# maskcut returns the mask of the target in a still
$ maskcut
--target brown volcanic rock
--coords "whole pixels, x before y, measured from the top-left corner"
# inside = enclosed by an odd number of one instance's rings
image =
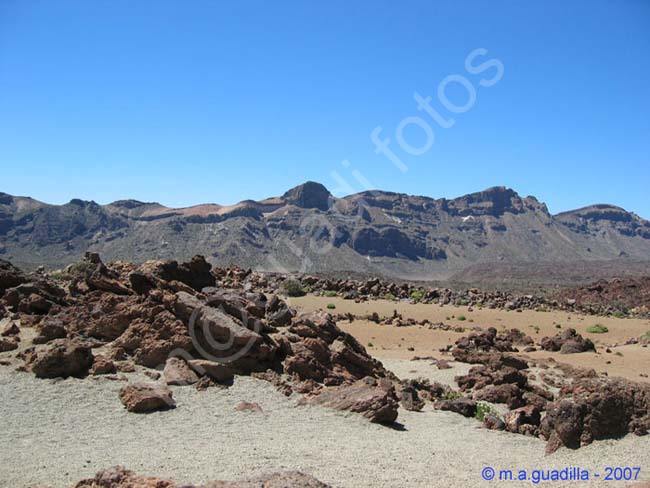
[[[381,363],[368,355],[364,347],[350,335],[339,329],[330,314],[315,312],[297,317],[289,328],[279,333],[279,337],[272,335],[280,343],[285,344],[287,357],[283,362],[284,372],[302,381],[311,380],[328,385],[337,385],[354,382],[369,376],[375,378],[381,378],[386,376],[386,372]]]
[[[77,483],[74,488],[177,488],[175,483],[157,478],[140,476],[121,467],[116,467],[99,472],[94,478],[83,480]]]
[[[120,399],[129,412],[140,413],[146,413],[161,410],[165,410],[176,407],[171,390],[160,385],[154,384],[145,384],[137,383],[127,385],[122,388],[119,393]]]
[[[197,291],[201,291],[204,287],[213,287],[217,281],[211,271],[212,265],[206,261],[203,256],[196,255],[188,262],[179,264],[177,261],[149,261],[143,264],[137,272],[145,276],[152,276],[166,282],[178,281]],[[147,287],[147,283],[138,276],[130,279],[131,283],[136,282],[144,285],[139,287],[143,292]]]
[[[0,352],[6,352],[18,349],[20,340],[18,336],[11,336],[9,337],[0,337]]]
[[[398,400],[393,387],[388,380],[378,380],[368,377],[349,385],[322,388],[316,395],[301,401],[301,404],[309,404],[326,406],[331,408],[359,413],[372,422],[378,423],[389,424],[397,420],[398,410]]]
[[[505,423],[505,427],[509,432],[525,434],[528,433],[535,434],[538,426],[539,426],[541,417],[539,408],[533,405],[518,408],[507,413],[504,419]]]
[[[619,437],[629,433],[644,435],[650,430],[650,385],[636,383],[617,378],[578,378],[561,390],[559,399],[547,405],[547,413],[541,423],[540,430],[543,436],[548,440],[547,451],[552,452],[562,446],[576,448],[589,444],[594,440]]]
[[[190,385],[195,383],[200,379],[197,375],[184,360],[176,357],[171,357],[167,359],[163,372],[163,376],[167,385],[174,385],[181,386]]]
[[[96,375],[100,375],[113,374],[117,372],[117,368],[113,361],[105,357],[101,356],[96,356],[92,367],[89,374]]]
[[[556,299],[563,303],[571,303],[573,307],[601,313],[622,312],[627,313],[636,309],[646,313],[650,312],[650,277],[619,279],[603,280],[587,285],[562,290],[555,295]]]
[[[0,259],[0,293],[7,289],[15,287],[23,283],[27,282],[27,278],[21,271],[8,261]]]
[[[34,337],[33,344],[44,344],[57,339],[61,339],[67,337],[67,331],[61,320],[55,317],[51,318],[47,317],[36,326],[37,336]]]
[[[209,265],[201,257],[180,265],[169,262],[148,262],[137,268],[127,263],[111,263],[104,265],[98,255],[89,253],[84,260],[67,269],[69,295],[58,297],[44,316],[38,315],[43,311],[30,309],[38,332],[38,343],[53,341],[48,351],[27,354],[27,363],[39,377],[85,375],[92,366],[92,374],[104,374],[116,370],[123,373],[125,364],[158,367],[165,364],[165,380],[171,384],[193,384],[206,375],[200,386],[209,386],[211,380],[221,383],[231,383],[234,374],[260,373],[287,393],[294,391],[307,394],[323,391],[323,387],[340,386],[338,405],[354,411],[364,411],[369,418],[379,422],[390,421],[396,413],[397,401],[393,389],[357,383],[368,376],[372,382],[390,375],[380,363],[369,356],[363,346],[350,335],[338,328],[332,316],[324,313],[305,314],[299,317],[282,300],[245,289],[223,289],[203,286],[201,294],[194,289],[214,282]],[[77,348],[72,353],[63,344],[77,344],[57,339],[63,336],[92,338],[94,345],[108,345],[107,358],[98,358],[94,366],[91,352],[86,363],[81,368]],[[251,276],[251,271],[228,270],[226,276],[239,282]],[[48,290],[50,284],[46,281],[41,285],[23,291]],[[25,302],[22,294],[13,287],[18,306]],[[44,298],[44,294],[30,293],[38,299]],[[186,364],[183,357],[195,357]]]
[[[227,383],[233,381],[234,375],[232,368],[227,364],[206,360],[194,359],[196,360],[189,360],[188,365],[197,375],[201,376],[205,375],[216,382],[223,383]]]
[[[466,417],[473,417],[476,415],[477,407],[477,402],[467,398],[458,398],[456,399],[436,401],[435,408],[445,411],[451,411],[462,415]]]
[[[553,337],[544,337],[541,341],[541,349],[549,351],[559,351],[564,354],[577,353],[589,351],[595,351],[595,346],[591,340],[585,339],[572,328],[569,328],[557,334]]]
[[[93,364],[93,355],[89,347],[82,344],[66,340],[57,340],[50,345],[46,350],[36,353],[34,357],[30,358],[28,365],[29,369],[39,378],[74,377],[82,377],[86,375]]]
[[[330,488],[329,486],[308,475],[298,472],[287,472],[283,473],[275,473],[238,481],[216,481],[210,482],[195,488]],[[133,472],[121,467],[116,467],[98,472],[94,478],[83,480],[77,483],[74,488],[182,488],[171,481],[153,477],[140,476]],[[193,488],[193,486],[184,485],[184,488]]]

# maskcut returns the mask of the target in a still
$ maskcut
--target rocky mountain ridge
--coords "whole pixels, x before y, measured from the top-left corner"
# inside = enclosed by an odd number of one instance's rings
[[[29,198],[0,193],[0,256],[24,267],[45,264],[55,269],[76,261],[87,251],[99,252],[107,258],[140,262],[152,258],[188,258],[200,252],[217,265],[235,264],[268,270],[313,272],[355,272],[418,280],[443,280],[477,265],[544,263],[563,268],[576,263],[623,262],[650,262],[650,222],[619,207],[601,204],[552,215],[545,204],[532,197],[522,197],[511,189],[499,186],[453,199],[416,196],[380,191],[368,191],[336,199],[321,183],[307,182],[280,196],[259,201],[248,200],[229,206],[210,204],[176,209],[157,204],[124,199],[106,205],[75,199],[64,205],[51,205]]]

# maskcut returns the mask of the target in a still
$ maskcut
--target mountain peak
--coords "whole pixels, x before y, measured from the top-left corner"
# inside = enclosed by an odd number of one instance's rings
[[[316,182],[308,181],[287,191],[282,197],[286,202],[302,208],[314,208],[325,211],[330,207],[330,200],[334,198],[325,186]]]

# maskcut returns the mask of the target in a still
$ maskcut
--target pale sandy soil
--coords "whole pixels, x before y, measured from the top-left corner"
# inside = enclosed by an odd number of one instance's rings
[[[266,382],[239,376],[231,389],[197,392],[193,387],[173,387],[178,407],[172,411],[144,415],[130,414],[123,409],[116,394],[123,383],[101,379],[39,380],[27,373],[15,373],[12,367],[0,366],[0,488],[18,488],[39,484],[62,488],[105,467],[121,464],[143,474],[164,476],[182,483],[200,483],[212,479],[232,479],[280,470],[303,470],[339,488],[531,486],[530,482],[481,482],[481,470],[487,466],[499,469],[561,469],[571,465],[602,472],[605,466],[642,466],[641,480],[650,480],[650,437],[628,436],[620,440],[601,441],[576,451],[562,449],[551,456],[544,455],[545,442],[535,438],[484,430],[477,421],[448,412],[433,411],[429,405],[420,413],[400,411],[401,430],[369,423],[358,415],[338,412],[318,407],[295,407],[296,398],[285,398]],[[386,360],[386,366],[403,376],[427,376],[434,380],[448,381],[467,366],[455,364],[452,370],[439,371],[425,361]],[[233,407],[241,400],[258,402],[264,410],[263,414],[235,412]],[[544,483],[544,486],[626,486],[621,483]],[[137,372],[129,377],[142,378]]]
[[[399,327],[380,325],[364,320],[338,322],[339,327],[355,336],[368,350],[371,354],[380,359],[388,358],[409,359],[418,356],[447,357],[439,352],[440,348],[453,343],[476,326],[503,329],[518,328],[538,341],[545,336],[551,336],[568,327],[575,328],[579,333],[595,342],[597,346],[597,353],[564,354],[541,351],[525,354],[532,358],[551,358],[571,365],[592,368],[599,372],[605,372],[610,376],[619,376],[638,381],[650,382],[650,378],[640,375],[650,375],[650,348],[637,345],[622,345],[630,338],[640,336],[650,329],[650,321],[639,319],[622,319],[552,312],[490,310],[486,309],[469,312],[466,307],[413,304],[381,300],[359,303],[338,298],[308,296],[290,299],[290,305],[302,311],[326,310],[327,304],[334,303],[337,309],[328,311],[338,313],[350,312],[356,315],[366,315],[376,311],[381,316],[390,316],[395,309],[406,318],[422,319],[427,318],[433,323],[440,322],[454,326],[464,327],[467,331],[459,332],[430,329],[426,326],[415,326]],[[597,323],[606,325],[610,331],[604,334],[594,334],[586,332],[586,328]],[[467,317],[463,322],[457,319],[461,316]],[[605,353],[608,345],[612,353]],[[559,323],[563,329],[555,328]],[[538,330],[530,326],[538,326]]]
[[[175,410],[147,415],[130,414],[123,409],[117,394],[122,382],[97,379],[37,380],[33,375],[13,371],[20,361],[13,359],[11,366],[0,366],[0,488],[18,488],[41,484],[62,488],[107,467],[120,464],[143,474],[168,477],[180,483],[200,483],[213,479],[233,479],[282,470],[301,470],[337,487],[349,488],[505,486],[532,486],[531,482],[481,482],[481,470],[488,465],[497,469],[558,469],[574,466],[602,473],[605,466],[641,466],[641,480],[650,480],[650,436],[601,441],[576,451],[561,449],[550,457],[544,454],[545,443],[539,439],[483,429],[477,421],[448,412],[434,411],[429,404],[419,413],[400,410],[400,430],[369,423],[360,416],[317,407],[296,407],[296,396],[287,399],[266,382],[239,376],[232,388],[197,392],[193,387],[172,387],[178,405]],[[554,321],[580,328],[599,321],[611,329],[606,342],[614,343],[650,330],[648,321],[608,319],[542,312],[517,313],[492,310],[469,312],[464,308],[400,304],[382,301],[363,304],[334,299],[309,297],[292,301],[292,305],[308,311],[336,302],[338,312],[390,314],[395,307],[406,317],[425,318],[470,328],[476,325],[527,329],[520,324],[529,322],[540,327],[539,337],[556,333]],[[438,348],[456,340],[462,333],[438,331],[422,327],[381,326],[365,321],[338,323],[365,344],[374,343],[368,350],[401,378],[425,377],[454,386],[454,376],[466,373],[470,366],[452,362],[452,370],[439,370],[429,361],[410,361],[411,356],[440,356]],[[536,357],[555,357],[567,363],[584,366],[594,363],[595,368],[635,379],[644,367],[648,373],[650,349],[623,345],[613,349],[614,353],[563,355],[540,352],[529,354]],[[264,410],[263,414],[235,412],[234,406],[241,401],[258,402]],[[587,483],[566,482],[542,484],[546,486],[627,486],[623,483],[595,481]],[[146,379],[140,371],[127,375],[131,381]],[[475,322],[450,319],[461,314]],[[25,344],[33,331],[23,328]],[[14,352],[0,354],[0,360],[14,357]]]

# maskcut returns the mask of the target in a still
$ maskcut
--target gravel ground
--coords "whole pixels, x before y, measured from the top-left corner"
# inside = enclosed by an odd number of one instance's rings
[[[628,436],[622,440],[597,442],[577,451],[563,449],[545,458],[543,442],[537,439],[481,429],[477,421],[451,413],[432,411],[428,406],[423,413],[400,411],[401,430],[369,423],[357,415],[340,413],[317,407],[295,407],[296,399],[283,397],[268,383],[250,378],[238,378],[230,389],[211,389],[201,393],[190,387],[175,387],[174,392],[178,407],[172,411],[143,415],[126,413],[116,394],[124,383],[102,379],[50,381],[36,379],[30,374],[13,372],[13,367],[0,366],[0,487],[16,488],[39,484],[65,487],[104,468],[119,464],[143,474],[163,476],[182,482],[200,483],[212,479],[234,479],[280,470],[301,470],[337,487],[407,487],[528,486],[532,483],[481,483],[481,470],[488,465],[497,469],[546,469],[576,466],[601,472],[605,466],[640,466],[642,480],[650,480],[650,437]],[[412,378],[411,370],[439,381],[459,373],[460,367],[440,372],[428,362],[385,361],[399,375]],[[234,406],[241,400],[257,402],[264,408],[264,414],[234,411]],[[572,482],[542,484],[546,486],[589,486]],[[608,482],[591,482],[593,486],[618,486]]]

